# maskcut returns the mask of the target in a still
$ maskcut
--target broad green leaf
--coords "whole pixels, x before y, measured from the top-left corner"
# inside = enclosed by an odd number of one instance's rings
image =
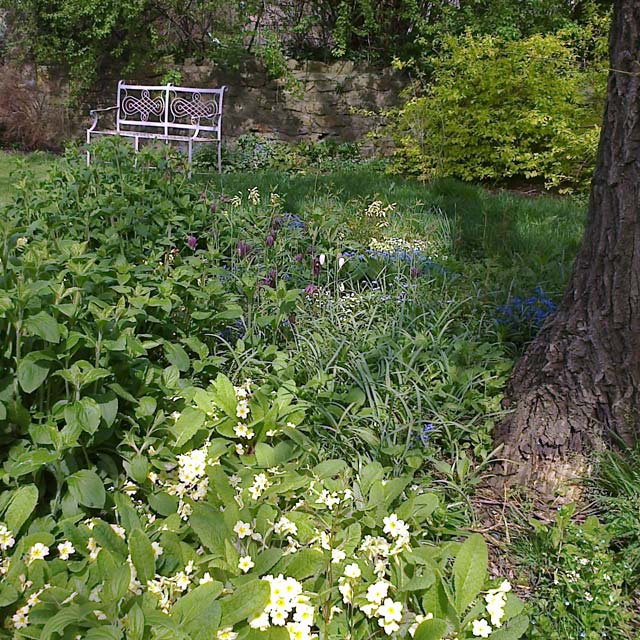
[[[65,421],[70,428],[72,434],[82,430],[90,434],[96,433],[99,426],[102,415],[100,407],[96,401],[89,397],[85,397],[78,401],[75,401],[65,407],[64,412]]]
[[[174,389],[178,387],[178,383],[180,379],[180,371],[174,364],[165,368],[162,373],[162,381],[165,386],[169,389]]]
[[[217,599],[224,587],[221,582],[212,582],[197,587],[179,599],[173,607],[171,615],[179,622],[181,628],[188,633],[195,640],[209,640],[215,636],[215,631],[220,627],[221,611],[221,606]]]
[[[146,457],[142,455],[137,455],[132,458],[129,467],[130,477],[136,482],[141,484],[146,481],[149,470],[149,463]]]
[[[287,556],[283,561],[287,560],[286,569],[286,574],[298,580],[303,580],[319,573],[325,568],[328,561],[322,551],[314,549],[302,549],[291,556]]]
[[[40,636],[42,640],[49,640],[56,634],[63,634],[64,630],[69,626],[80,621],[84,617],[81,607],[77,605],[72,604],[64,608],[59,611],[47,621],[43,628]]]
[[[229,537],[230,533],[222,514],[219,510],[208,504],[196,503],[193,507],[193,511],[190,517],[190,525],[205,547],[220,557],[224,557],[225,553],[225,540]]]
[[[227,377],[220,373],[217,377],[214,383],[214,392],[215,396],[214,400],[217,406],[227,414],[231,418],[236,420],[237,401],[234,387],[230,380]]]
[[[6,581],[0,583],[0,608],[8,607],[9,606],[18,600],[19,596],[18,591],[10,584]]]
[[[103,420],[108,427],[112,426],[117,416],[118,408],[118,399],[113,392],[109,391],[110,392],[94,397],[100,409]]]
[[[426,519],[436,510],[439,504],[438,497],[432,493],[426,493],[412,497],[405,501],[397,508],[396,512],[399,518],[408,521],[412,520],[418,523],[422,523]]]
[[[84,636],[84,640],[121,640],[123,636],[122,630],[115,626],[111,625],[102,625],[104,626],[95,627],[88,630]]]
[[[121,524],[129,534],[135,529],[140,529],[142,527],[141,521],[130,497],[125,494],[119,493],[115,493],[114,500]]]
[[[33,483],[19,488],[15,493],[13,498],[9,504],[4,517],[6,524],[13,534],[17,535],[20,529],[30,516],[37,505],[39,492],[37,488]]]
[[[529,627],[529,618],[525,615],[519,615],[506,622],[501,628],[494,630],[490,637],[493,640],[517,640],[522,637]]]
[[[238,587],[234,593],[220,600],[221,610],[221,627],[232,626],[242,621],[245,621],[258,615],[263,611],[269,600],[270,596],[270,586],[265,580],[257,579],[246,583]]]
[[[313,474],[317,476],[321,479],[326,479],[338,475],[348,468],[348,465],[345,461],[337,459],[331,459],[320,463],[312,469]]]
[[[139,399],[139,404],[135,411],[137,417],[146,417],[151,416],[155,413],[157,406],[157,402],[154,397],[145,396]]]
[[[277,548],[268,548],[258,554],[255,559],[255,566],[253,570],[256,574],[261,576],[267,574],[276,564],[282,556],[282,550]]]
[[[81,505],[92,508],[103,508],[106,500],[106,494],[103,482],[97,474],[93,471],[85,469],[77,472],[70,476],[67,481],[70,492],[76,501]]]
[[[132,561],[137,573],[137,577],[143,585],[155,577],[155,557],[152,545],[145,533],[140,529],[134,529],[129,537],[129,547]]]
[[[102,520],[97,520],[94,525],[92,532],[92,536],[96,541],[99,547],[109,550],[115,557],[119,556],[124,559],[128,554],[127,544],[119,537],[111,526]]]
[[[206,417],[204,413],[198,409],[187,407],[183,412],[171,429],[176,437],[175,447],[181,447],[192,438],[203,425]]]
[[[452,605],[442,584],[441,580],[438,579],[436,583],[426,592],[422,600],[422,608],[425,613],[431,613],[435,618],[442,619],[450,619],[452,613]]]
[[[106,603],[116,603],[126,595],[128,590],[131,579],[131,571],[128,563],[125,562],[115,567],[106,577],[101,597],[102,601]],[[105,552],[102,550],[101,555]]]
[[[169,516],[177,512],[178,506],[178,501],[176,497],[172,496],[165,492],[158,492],[160,493],[149,494],[147,498],[150,507],[159,514],[163,516]]]
[[[43,358],[43,352],[36,351],[26,354],[20,361],[17,368],[17,375],[20,386],[25,393],[31,393],[41,386],[48,376],[51,366],[49,357]]]
[[[377,462],[372,462],[363,469],[360,474],[360,487],[363,497],[368,496],[371,487],[374,483],[383,479],[383,469],[381,464]]]
[[[440,640],[445,636],[447,629],[447,625],[446,621],[436,618],[432,618],[421,623],[418,627],[414,635],[414,640]]]
[[[24,328],[29,334],[38,336],[50,343],[58,343],[61,337],[59,324],[52,316],[43,311],[29,317],[24,322]]]
[[[270,627],[264,631],[256,629],[250,629],[248,634],[245,638],[245,640],[290,640],[290,635],[286,628],[282,627]]]
[[[255,447],[255,454],[258,465],[263,468],[270,468],[278,465],[276,452],[274,448],[264,443],[258,443]]]
[[[60,454],[42,449],[38,449],[34,451],[29,451],[22,454],[15,460],[5,463],[6,470],[12,477],[17,478],[34,472],[39,470],[45,465],[58,459]]]
[[[190,364],[190,360],[188,355],[182,346],[168,342],[165,342],[164,347],[164,352],[168,362],[176,367],[179,371],[184,372],[188,371]]]
[[[144,634],[145,618],[144,613],[140,607],[136,602],[127,613],[124,624],[127,640],[142,640]]]
[[[462,614],[478,595],[482,589],[487,576],[488,555],[486,543],[480,534],[472,534],[461,546],[456,556],[453,569],[455,592],[455,604],[458,611]]]

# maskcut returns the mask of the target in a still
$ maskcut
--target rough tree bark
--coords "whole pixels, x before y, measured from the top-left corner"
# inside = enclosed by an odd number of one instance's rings
[[[549,499],[559,487],[569,487],[575,477],[588,472],[592,453],[602,449],[618,437],[629,443],[640,435],[640,0],[616,0],[610,40],[610,68],[606,109],[591,191],[587,227],[568,286],[556,313],[546,324],[516,366],[511,378],[507,396],[514,411],[497,430],[497,441],[505,445],[502,451],[505,462],[498,470],[500,484],[523,484]]]

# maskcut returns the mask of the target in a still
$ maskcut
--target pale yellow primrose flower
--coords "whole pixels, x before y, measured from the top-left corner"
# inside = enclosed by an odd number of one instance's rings
[[[14,546],[15,542],[15,538],[13,536],[11,531],[4,525],[0,523],[0,550],[4,551]]]
[[[49,555],[49,547],[48,547],[41,543],[35,543],[30,549],[28,553],[27,561],[27,565],[30,565],[34,561],[39,559],[43,559]]]
[[[346,565],[344,569],[344,574],[347,578],[354,579],[358,579],[361,575],[361,568],[355,563],[351,563],[353,564]]]
[[[27,613],[20,611],[22,612],[17,612],[13,615],[11,619],[15,628],[20,629],[25,628],[29,622]]]
[[[492,631],[492,629],[484,618],[479,620],[474,620],[472,623],[472,631],[474,636],[479,637],[488,638]]]
[[[60,559],[64,560],[68,560],[71,554],[75,553],[75,549],[72,543],[66,540],[65,542],[58,544],[57,548]]]
[[[240,539],[251,536],[254,533],[249,524],[239,520],[234,526],[233,531],[237,534]]]
[[[238,564],[238,568],[244,573],[246,573],[255,566],[255,564],[252,559],[248,554],[247,556],[240,557]]]

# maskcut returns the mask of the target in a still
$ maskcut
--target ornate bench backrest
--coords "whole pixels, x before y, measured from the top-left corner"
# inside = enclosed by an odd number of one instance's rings
[[[118,86],[116,131],[144,131],[166,136],[175,135],[188,137],[193,136],[193,132],[220,140],[223,98],[226,87],[211,89],[176,87],[170,84],[153,86],[137,85],[128,85],[120,81]]]

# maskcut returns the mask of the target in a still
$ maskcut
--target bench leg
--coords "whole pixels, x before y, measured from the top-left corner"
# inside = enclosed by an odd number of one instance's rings
[[[192,166],[193,146],[192,141],[193,140],[189,139],[188,144],[188,163],[189,167],[188,174],[188,178],[190,179],[192,175]]]
[[[88,168],[90,165],[91,157],[89,147],[91,140],[90,134],[91,133],[87,132],[86,141],[87,146],[86,155],[86,164]]]
[[[220,175],[221,173],[221,141],[218,141],[217,146],[218,171]]]
[[[137,167],[137,164],[138,160],[137,155],[139,152],[139,137],[135,135],[134,142],[134,150],[136,154],[136,158],[134,163],[134,167]]]

